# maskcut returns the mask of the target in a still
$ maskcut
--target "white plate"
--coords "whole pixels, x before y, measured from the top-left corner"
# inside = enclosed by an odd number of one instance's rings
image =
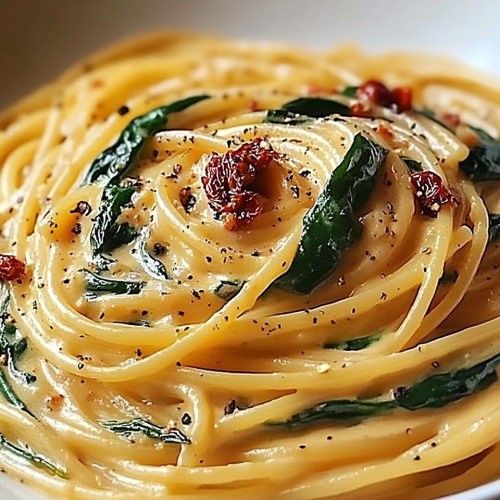
[[[320,48],[326,48],[345,41],[356,41],[367,50],[376,51],[395,49],[415,50],[448,54],[481,68],[500,73],[500,31],[497,26],[500,15],[500,2],[493,0],[364,0],[147,0],[113,0],[85,1],[49,0],[40,1],[18,0],[0,0],[0,109],[56,75],[75,60],[116,39],[139,32],[165,27],[184,28],[222,33],[235,37],[250,39],[280,40]],[[2,475],[0,479],[0,500],[41,500],[30,490]],[[500,497],[500,480],[488,485],[451,497],[445,500],[492,500]]]

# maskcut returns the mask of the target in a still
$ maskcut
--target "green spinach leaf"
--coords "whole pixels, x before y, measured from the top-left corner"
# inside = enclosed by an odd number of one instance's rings
[[[356,94],[359,87],[357,86],[348,86],[343,89],[342,94],[343,95],[347,97],[353,98],[356,97]]]
[[[4,435],[0,433],[0,446],[11,453],[28,461],[37,467],[45,469],[51,474],[65,479],[69,479],[69,473],[65,468],[55,463],[44,456],[33,452],[28,446],[18,446],[6,439]]]
[[[164,264],[150,254],[147,248],[147,243],[149,232],[146,227],[142,232],[142,236],[141,238],[136,246],[136,253],[145,271],[154,278],[162,280],[169,280],[170,278]]]
[[[121,187],[119,186],[113,186],[104,189],[100,209],[94,220],[90,235],[90,240],[92,252],[92,256],[95,258],[101,255],[105,249],[113,249],[120,245],[120,241],[125,241],[131,234],[130,230],[120,229],[121,225],[117,225],[116,222],[121,213],[123,206],[130,202],[133,194],[136,191],[134,186]],[[124,240],[124,235],[127,235]]]
[[[500,353],[489,359],[467,368],[463,368],[456,371],[432,375],[410,387],[398,387],[394,393],[394,399],[386,401],[370,400],[335,400],[321,403],[297,413],[290,418],[283,421],[267,422],[267,425],[282,426],[294,429],[317,422],[332,421],[338,423],[357,423],[366,418],[378,415],[384,412],[399,409],[411,411],[426,409],[440,408],[458,401],[463,398],[486,389],[498,380],[497,368],[500,364]]]
[[[25,403],[19,398],[9,382],[6,371],[7,366],[10,376],[16,378],[26,384],[30,384],[36,381],[36,377],[29,373],[18,370],[15,360],[27,349],[27,340],[21,337],[17,342],[15,339],[21,336],[14,324],[9,321],[8,311],[10,300],[7,291],[3,288],[3,299],[0,306],[0,355],[3,359],[3,366],[0,366],[0,394],[11,404],[35,418],[33,414],[27,407]]]
[[[495,181],[500,180],[500,142],[482,130],[477,128],[471,127],[477,135],[479,139],[479,143],[470,149],[469,155],[464,161],[460,163],[460,167],[474,182]]]
[[[401,160],[404,161],[408,168],[413,172],[422,172],[423,168],[421,163],[408,157],[400,156]]]
[[[345,116],[351,116],[350,107],[333,100],[317,97],[306,97],[304,98],[299,98],[285,104],[282,109],[292,113],[316,118],[325,117],[335,114],[339,114]]]
[[[314,205],[305,216],[301,238],[296,255],[288,271],[274,283],[281,288],[300,294],[308,294],[331,275],[337,267],[343,253],[361,236],[361,230],[355,218],[356,214],[367,201],[376,184],[379,172],[388,153],[386,149],[359,134],[354,137],[353,143],[340,165],[333,171],[326,185]]]
[[[295,414],[287,420],[274,422],[267,422],[267,425],[278,426],[285,426],[289,428],[294,429],[322,421],[332,421],[338,423],[355,423],[369,417],[375,416],[383,412],[397,408],[397,404],[392,401],[385,401],[339,400],[335,400],[318,404],[310,408]]]
[[[411,387],[399,389],[395,395],[395,399],[400,407],[413,411],[425,408],[440,408],[475,393],[485,389],[492,385],[498,379],[496,369],[500,363],[500,354],[485,361],[468,368],[464,368],[454,372],[433,375]]]
[[[150,438],[162,441],[163,443],[174,444],[190,444],[191,440],[180,430],[176,428],[172,428],[168,429],[155,424],[143,418],[136,418],[132,420],[121,422],[114,420],[115,421],[100,422],[101,425],[112,432],[125,437],[128,439],[132,439],[134,435],[141,433]]]
[[[348,340],[342,342],[336,343],[328,343],[323,346],[327,349],[332,349],[348,351],[357,351],[362,350],[372,345],[380,340],[380,336],[376,335],[369,336]]]
[[[147,113],[132,120],[122,132],[116,142],[110,147],[101,153],[92,164],[84,180],[85,184],[94,183],[105,186],[119,183],[132,167],[147,139],[159,131],[165,128],[170,114],[175,112],[179,112],[209,97],[208,95],[200,95],[177,101],[169,105],[156,108]]]
[[[282,109],[276,110],[268,110],[265,118],[262,123],[271,123],[288,125],[293,126],[306,124],[315,122],[312,118],[287,111]]]

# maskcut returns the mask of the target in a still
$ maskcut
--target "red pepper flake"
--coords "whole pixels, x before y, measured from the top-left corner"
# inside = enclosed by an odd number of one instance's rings
[[[369,103],[361,102],[355,102],[354,104],[350,106],[350,111],[353,116],[360,117],[364,117],[369,116],[369,115],[371,111],[371,107],[367,104]]]
[[[364,103],[368,102],[377,105],[390,108],[397,113],[412,110],[412,89],[409,87],[398,87],[391,90],[382,83],[374,80],[369,80],[359,87],[356,92],[356,96],[359,101]]]
[[[271,146],[265,138],[256,138],[253,142],[244,144],[235,150],[231,150],[222,155],[214,153],[207,165],[202,181],[211,209],[222,215],[225,228],[231,231],[236,231],[255,220],[262,213],[262,204],[260,195],[252,188],[252,184],[255,180],[258,172],[268,167],[272,160],[278,159],[280,155],[272,150]]]
[[[25,264],[12,255],[0,254],[0,278],[5,281],[9,281],[16,280],[20,278],[26,274]]]
[[[394,138],[394,136],[392,132],[385,124],[380,124],[376,129],[377,133],[378,133],[382,136],[389,142]]]
[[[432,217],[436,217],[442,205],[449,202],[454,205],[458,205],[458,201],[443,183],[441,177],[433,172],[427,171],[423,172],[416,172],[411,175],[411,181],[414,188],[416,197],[418,200],[423,214]]]
[[[452,127],[456,127],[460,125],[461,124],[461,120],[459,115],[455,113],[444,113],[442,116],[442,120],[447,124]]]

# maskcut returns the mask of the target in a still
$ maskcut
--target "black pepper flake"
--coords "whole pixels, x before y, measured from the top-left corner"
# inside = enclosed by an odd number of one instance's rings
[[[83,201],[79,201],[74,209],[70,210],[70,213],[77,213],[84,216],[88,216],[91,213],[92,209],[89,203],[85,201],[81,200]]]
[[[79,363],[77,366],[78,370],[82,370],[83,369],[85,365],[83,363]]]
[[[384,292],[382,292],[380,298],[382,300],[386,300],[387,296],[388,295]]]
[[[192,292],[192,294],[196,299],[201,300],[201,296],[200,296],[199,292],[193,289]]]
[[[317,324],[318,320],[318,318],[317,317],[313,317],[313,324]]]
[[[332,440],[332,436],[330,434],[328,437],[327,435],[327,440]]]
[[[229,415],[234,413],[236,409],[236,402],[233,398],[224,408],[224,415]]]
[[[184,413],[181,419],[181,422],[182,424],[187,426],[191,424],[192,423],[192,419],[189,413]]]
[[[260,251],[256,249],[252,252],[252,254],[251,255],[255,257],[261,256],[260,255]]]
[[[153,253],[158,256],[164,255],[166,251],[166,247],[160,243],[155,243],[153,246]]]
[[[82,230],[81,223],[77,222],[71,231],[73,233],[76,235],[77,235],[81,234]]]
[[[118,114],[122,116],[126,114],[130,111],[129,107],[125,105],[122,105],[118,110]]]
[[[182,311],[178,311],[178,313],[180,316],[184,316],[185,312],[181,310]]]
[[[141,357],[142,355],[143,354],[141,349],[137,348],[135,352],[137,357]]]
[[[148,315],[148,311],[147,310],[143,310],[141,313],[143,317],[144,316]]]
[[[304,178],[307,178],[310,173],[311,173],[310,170],[301,170],[299,173],[300,176]]]
[[[300,447],[298,448],[302,449],[306,449],[306,445],[302,445],[304,444],[298,446]]]
[[[197,199],[195,195],[191,193],[191,186],[186,187],[181,189],[179,196],[180,201],[186,213],[190,214],[196,204]]]
[[[434,361],[433,363],[432,361],[432,365],[434,368],[438,368],[440,365],[440,363],[438,361]]]
[[[210,263],[212,262],[212,257],[208,256],[205,257],[207,262]]]
[[[414,459],[415,461],[419,461],[421,459],[419,455],[415,456]]]

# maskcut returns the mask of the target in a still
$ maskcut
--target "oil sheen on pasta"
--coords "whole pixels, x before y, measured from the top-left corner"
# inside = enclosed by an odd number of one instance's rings
[[[500,177],[500,85],[497,79],[441,58],[403,54],[368,57],[350,46],[322,54],[289,47],[244,43],[200,36],[159,34],[129,41],[90,58],[0,115],[1,316],[0,327],[0,467],[9,474],[59,499],[234,499],[401,499],[432,499],[479,485],[500,476],[500,390],[496,372],[500,359],[500,273],[498,181]]]

